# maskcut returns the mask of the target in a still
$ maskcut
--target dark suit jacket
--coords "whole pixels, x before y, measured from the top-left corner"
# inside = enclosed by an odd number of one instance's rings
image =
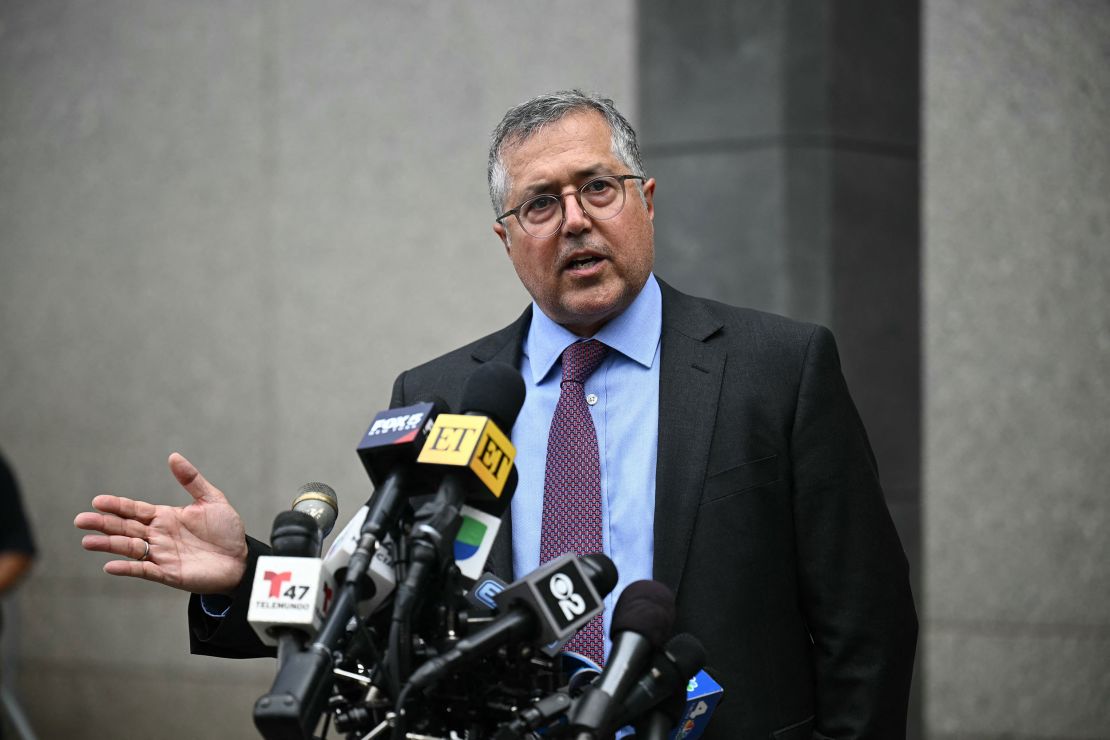
[[[688,631],[704,642],[709,658],[707,670],[726,690],[709,728],[707,737],[732,740],[744,738],[898,738],[904,735],[917,628],[905,557],[885,504],[869,442],[842,377],[834,341],[828,329],[684,295],[661,281],[663,303],[659,435],[656,479],[654,577],[677,593],[678,631]],[[427,393],[437,393],[456,409],[466,377],[483,362],[500,361],[519,367],[522,343],[531,318],[530,308],[511,326],[398,376],[391,401],[399,406]],[[511,526],[504,526],[490,560],[493,571],[512,579]]]

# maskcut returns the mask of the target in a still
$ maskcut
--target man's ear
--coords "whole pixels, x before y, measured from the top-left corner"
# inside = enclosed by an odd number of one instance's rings
[[[511,245],[509,235],[505,227],[500,222],[494,222],[493,227],[493,231],[500,239],[506,251],[507,255],[511,253]]]
[[[656,182],[654,178],[649,178],[642,186],[642,190],[649,220],[654,220],[654,205],[653,198]]]

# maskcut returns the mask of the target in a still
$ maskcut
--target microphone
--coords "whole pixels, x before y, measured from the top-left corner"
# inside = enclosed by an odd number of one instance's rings
[[[431,395],[414,405],[386,410],[377,414],[357,447],[357,453],[375,487],[375,492],[367,503],[368,512],[364,519],[364,534],[370,534],[378,541],[397,520],[410,489],[425,490],[438,485],[438,470],[416,465],[417,458],[427,441],[435,420],[448,410],[447,403],[437,396]]]
[[[667,724],[667,729],[675,727],[683,713],[687,675],[692,677],[705,660],[705,650],[697,639],[688,635],[676,635],[656,657],[653,668],[639,681],[620,708],[619,719],[612,727],[622,727],[667,698],[667,694],[678,696],[679,702],[674,721]],[[514,719],[503,724],[494,740],[522,737],[524,733],[540,729],[571,709],[576,687],[571,684],[519,711]],[[623,620],[627,614],[627,601],[617,601]],[[641,696],[647,691],[648,697]]]
[[[322,536],[316,519],[302,511],[289,510],[281,512],[275,517],[271,532],[271,551],[274,556],[311,558],[318,557],[322,541]]]
[[[301,487],[291,507],[292,511],[302,512],[309,515],[315,520],[319,533],[321,541],[329,535],[335,525],[338,515],[338,500],[335,491],[326,484],[318,482],[310,482]],[[318,546],[314,556],[318,556],[320,551]]]
[[[363,505],[334,539],[323,560],[323,567],[327,585],[333,595],[345,581],[349,564],[363,535],[362,531],[370,509],[369,505]],[[369,560],[369,567],[364,569],[363,576],[369,579],[368,587],[360,590],[357,606],[358,615],[365,618],[374,613],[391,596],[396,585],[396,578],[393,557],[389,549],[384,547],[376,547]]]
[[[401,516],[412,481],[421,481],[423,473],[415,463],[415,457],[424,444],[433,420],[447,405],[440,400],[433,398],[413,406],[381,412],[375,418],[357,448],[360,459],[376,486],[374,493],[360,512],[362,520],[337,537],[326,557],[338,594],[308,649],[293,654],[281,666],[270,691],[255,703],[254,723],[265,738],[309,737],[326,703],[333,681],[334,656],[347,640],[347,624],[359,609],[371,611],[382,602],[371,600],[364,604],[366,594],[373,588],[381,591],[380,601],[387,598],[394,582],[392,564],[378,542]],[[346,573],[341,584],[337,578],[345,566]]]
[[[472,505],[463,505],[460,509],[461,522],[453,544],[453,558],[468,588],[483,576],[485,567],[497,536],[503,519],[503,514],[494,514]],[[514,466],[501,498],[506,508],[517,486],[518,474]]]
[[[673,636],[655,657],[649,670],[632,689],[621,706],[616,723],[618,727],[628,724],[679,691],[684,701],[687,682],[704,666],[706,659],[705,649],[698,639],[686,632]]]
[[[513,465],[515,449],[503,430],[510,431],[523,404],[525,393],[524,381],[516,369],[504,363],[491,362],[480,366],[465,382],[462,399],[463,414],[441,414],[437,419],[417,459],[420,463],[443,468],[444,479],[436,498],[452,498],[458,494],[453,488],[457,486],[470,504],[500,516],[508,505],[503,496]]]
[[[248,621],[263,643],[269,645],[278,645],[281,659],[286,658],[290,650],[300,648],[303,639],[315,636],[322,624],[327,599],[320,553],[323,534],[316,518],[302,509],[322,510],[320,515],[326,519],[330,506],[332,521],[338,508],[318,489],[325,489],[331,500],[336,501],[335,492],[326,485],[313,483],[302,487],[300,496],[294,502],[295,510],[299,503],[301,510],[282,511],[275,518],[271,534],[272,555],[259,557],[255,570],[248,610]],[[305,489],[310,489],[321,497],[304,498]]]
[[[333,647],[343,638],[341,631],[356,607],[362,616],[368,616],[388,598],[396,584],[392,556],[378,544],[398,520],[412,489],[429,485],[436,472],[416,465],[416,457],[424,446],[435,419],[449,408],[439,396],[431,395],[413,405],[385,410],[377,414],[357,447],[357,453],[375,487],[375,492],[333,542],[325,558],[325,567],[329,580],[329,587],[338,590],[343,587],[336,605],[337,618],[329,618],[325,631],[325,645]]]
[[[433,499],[418,511],[412,535],[411,565],[405,581],[396,592],[394,621],[406,621],[423,584],[436,567],[443,567],[454,559],[454,544],[460,527],[462,508],[465,502],[500,519],[514,491],[517,478],[512,475],[515,449],[501,428],[511,429],[523,403],[525,388],[520,373],[507,364],[491,362],[478,367],[467,380],[463,391],[462,414],[439,414],[417,459],[442,473],[442,480]],[[484,560],[476,570],[480,574]]]
[[[579,558],[571,553],[549,562],[509,586],[494,598],[502,612],[486,627],[462,639],[450,650],[424,663],[410,678],[406,691],[424,688],[437,681],[460,664],[487,654],[507,643],[518,641],[541,644],[568,638],[603,610],[603,597],[615,587],[617,579],[616,567],[608,557],[602,554],[592,554]]]
[[[389,637],[389,677],[393,687],[400,689],[409,675],[412,659],[410,632],[413,615],[432,576],[454,562],[454,544],[460,529],[463,503],[470,503],[500,518],[513,493],[516,479],[512,475],[515,448],[499,427],[511,429],[523,403],[525,388],[520,373],[507,364],[491,362],[479,366],[465,382],[462,395],[463,414],[439,414],[416,461],[443,474],[435,496],[417,512],[410,539],[409,568],[404,581],[396,588]]]
[[[574,705],[569,718],[572,729],[576,731],[578,738],[596,738],[609,727],[616,711],[631,689],[636,679],[646,668],[651,656],[661,645],[672,629],[675,616],[674,595],[666,586],[656,581],[642,580],[630,584],[621,595],[613,612],[611,631],[613,646],[607,664],[594,684],[586,688]]]

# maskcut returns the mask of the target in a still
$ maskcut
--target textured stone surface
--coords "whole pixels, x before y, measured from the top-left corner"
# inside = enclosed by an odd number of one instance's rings
[[[1110,505],[1106,496],[1110,430],[1110,208],[1110,151],[1106,146],[1106,121],[1110,119],[1110,7],[1094,2],[975,4],[936,1],[926,4],[925,168],[925,533],[929,728],[940,736],[1104,737],[1108,726],[1106,668],[1110,660]]]
[[[68,522],[95,494],[109,489],[129,496],[183,497],[163,465],[168,452],[179,447],[215,468],[228,470],[227,486],[241,491],[265,476],[264,439],[256,431],[268,426],[263,348],[250,340],[267,311],[256,298],[262,284],[256,266],[265,261],[260,216],[257,25],[250,13],[225,24],[213,7],[158,4],[133,13],[120,6],[76,6],[63,13],[53,4],[16,3],[4,7],[0,70],[2,109],[0,228],[4,269],[0,275],[0,341],[5,349],[0,439],[19,472],[30,510],[44,544],[38,578],[64,577],[87,570]],[[243,440],[234,451],[215,438]]]
[[[929,737],[1006,738],[1065,738],[1069,740],[1101,740],[1110,726],[1110,711],[1105,698],[1110,695],[1110,671],[1106,670],[1109,642],[1105,634],[1083,631],[1042,634],[1034,630],[1010,630],[996,626],[973,628],[959,624],[942,624],[931,629],[923,667],[928,683],[926,717]]]
[[[266,692],[272,682],[272,661],[233,661],[196,656],[190,658],[191,666],[170,671],[130,665],[122,667],[71,661],[65,665],[29,660],[24,667],[22,704],[40,738],[199,738],[203,737],[240,738],[260,737],[253,723],[252,708],[258,697]]]
[[[834,140],[915,150],[918,142],[918,93],[919,3],[915,1],[874,5],[859,3],[816,4],[802,0],[774,2],[700,2],[694,6],[650,0],[640,4],[640,61],[644,126],[641,133],[652,147],[668,149],[710,148],[746,143],[817,140],[828,146]]]
[[[640,133],[645,143],[653,147],[698,144],[718,145],[723,141],[776,135],[781,131],[784,87],[785,4],[774,2],[737,3],[715,0],[691,6],[655,0],[640,3],[639,24],[639,62],[643,126]]]
[[[1063,2],[1052,13],[1034,3],[1022,6],[1025,12],[963,12],[948,22],[941,2],[932,13],[926,186],[927,280],[928,483],[930,494],[930,609],[935,616],[1110,623],[1110,514],[1106,502],[1106,448],[1110,433],[1110,315],[1106,308],[1110,293],[1110,212],[1105,195],[1110,189],[1110,155],[1101,143],[1110,111],[1110,83],[1105,72],[1110,15],[1103,6]]]
[[[715,154],[649,158],[644,164],[657,180],[655,225],[656,267],[658,274],[681,290],[738,305],[783,313],[790,284],[783,275],[787,256],[783,243],[783,154],[776,149],[742,154]]]
[[[244,664],[188,657],[183,597],[152,584],[114,580],[99,572],[105,556],[83,553],[71,521],[96,493],[109,491],[169,503],[188,501],[164,466],[169,451],[181,450],[234,499],[251,533],[263,538],[303,481],[323,479],[338,490],[344,516],[356,510],[370,490],[353,448],[375,412],[387,405],[392,381],[399,370],[507,323],[525,307],[525,296],[494,234],[484,179],[487,134],[507,107],[541,91],[576,86],[604,91],[635,112],[633,4],[628,1],[553,15],[537,26],[534,9],[515,3],[453,3],[157,2],[137,4],[111,0],[97,3],[9,2],[0,7],[0,415],[0,444],[18,471],[42,553],[33,577],[16,596],[15,645],[36,663],[19,665],[21,697],[42,737],[103,736],[120,715],[128,717],[130,737],[199,737],[215,722],[224,736],[252,737],[249,708],[274,671],[272,661]],[[102,696],[105,683],[122,703],[117,710]],[[255,683],[237,689],[233,677],[246,675]]]

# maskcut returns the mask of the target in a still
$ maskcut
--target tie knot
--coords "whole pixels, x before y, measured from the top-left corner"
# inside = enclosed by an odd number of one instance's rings
[[[562,354],[562,382],[573,382],[581,384],[597,369],[607,354],[609,347],[599,341],[593,339],[583,342],[576,342],[568,346]]]

